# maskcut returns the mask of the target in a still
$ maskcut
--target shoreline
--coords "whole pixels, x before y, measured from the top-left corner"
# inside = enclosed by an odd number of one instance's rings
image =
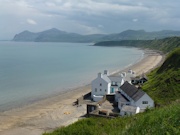
[[[49,94],[43,95],[43,94],[39,96],[34,98],[34,97],[29,98],[24,100],[23,99],[16,102],[11,101],[11,102],[0,105],[0,113],[18,109],[19,108],[25,108],[23,107],[28,106],[37,102],[45,100],[51,98],[55,97],[55,96],[64,94],[70,91],[73,91],[81,87],[83,87],[90,84],[91,81],[96,78],[96,75],[99,70],[97,70],[95,74],[93,73],[95,75],[89,77],[89,74],[85,82],[83,79],[80,81],[79,81],[80,83],[75,85],[75,84],[69,87],[63,87],[57,88],[56,87],[57,91],[53,91],[52,93],[47,93]],[[127,68],[142,60],[144,57],[144,49],[136,48],[137,50],[141,50],[141,56],[139,58],[132,62],[128,65],[124,67],[122,67],[116,66],[115,68],[109,69],[110,74],[112,75],[122,71],[122,70]],[[104,70],[103,68],[102,72]],[[132,48],[134,47],[129,47]],[[128,46],[127,48],[129,48]]]
[[[11,135],[15,134],[22,135],[25,133],[29,135],[39,135],[43,133],[44,132],[53,130],[58,127],[62,126],[66,126],[78,120],[79,119],[85,114],[86,110],[86,106],[84,105],[83,105],[79,107],[71,105],[76,101],[76,99],[81,96],[85,94],[90,91],[90,84],[87,84],[87,85],[72,89],[71,90],[62,92],[57,95],[52,96],[36,102],[28,105],[24,107],[11,110],[3,112],[0,112],[0,134],[7,135]],[[141,75],[140,74],[149,72],[151,69],[156,67],[164,61],[164,55],[160,54],[157,52],[150,50],[144,50],[144,54],[145,56],[141,60],[134,64],[129,66],[122,70],[118,71],[113,75],[115,75],[119,74],[121,72],[126,71],[130,69],[134,70],[136,73],[136,75]]]

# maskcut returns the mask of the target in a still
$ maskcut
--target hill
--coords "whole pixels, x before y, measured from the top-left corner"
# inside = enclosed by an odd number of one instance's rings
[[[111,41],[114,40],[112,41],[127,40],[147,40],[160,39],[168,37],[179,36],[180,36],[180,31],[175,31],[167,30],[152,32],[147,32],[143,30],[128,30],[121,32],[122,33],[108,35],[104,37],[103,36],[103,40],[107,41]]]
[[[157,40],[130,40],[114,41],[107,41],[99,42],[93,45],[98,46],[123,46],[132,47],[147,48],[151,49],[158,50],[165,52],[168,52],[178,47],[180,47],[180,37],[168,37],[170,38],[166,38]]]
[[[28,41],[26,42],[30,41],[34,41],[40,34],[41,33],[35,33],[25,30],[27,31],[24,31],[20,33],[15,35],[13,39],[13,41]]]
[[[124,31],[120,33],[116,34],[101,34],[83,35],[75,33],[70,33],[56,29],[57,28],[53,28],[48,30],[36,33],[35,33],[28,31],[24,31],[14,36],[13,41],[22,41],[41,42],[91,42],[108,41],[112,41],[131,40],[144,40],[161,39],[166,37],[179,36],[180,36],[180,31],[173,31],[167,30],[156,32],[147,32],[143,30],[130,30]]]
[[[44,135],[145,135],[143,134],[150,135],[158,135],[160,134],[165,135],[163,134],[172,135],[176,135],[180,134],[180,127],[179,129],[180,121],[180,102],[177,102],[162,108],[151,110],[146,111],[148,112],[141,113],[134,116],[117,118],[116,119],[94,118],[89,118],[81,120],[69,126],[60,128],[51,133],[44,133]]]
[[[24,31],[20,33],[15,35],[13,39],[13,41],[21,41],[42,42],[91,42],[100,41],[98,40],[104,36],[105,35],[101,34],[84,35],[82,35],[75,33],[70,33],[56,29],[57,28],[53,28],[48,30],[36,33],[31,32],[27,31]]]
[[[161,134],[176,135],[180,134],[180,103],[180,49],[179,47],[169,53],[166,59],[162,65],[149,74],[149,79],[142,88],[155,100],[155,102],[162,106],[151,110],[147,109],[146,112],[137,114],[133,116],[117,118],[113,119],[98,118],[94,117],[81,120],[77,122],[66,127],[62,127],[58,129],[51,133],[44,133],[44,135],[72,135],[76,134],[85,135],[83,134],[92,135],[119,135],[117,134],[124,135],[137,135],[146,134],[150,135],[153,134],[157,135]],[[167,48],[163,44],[163,48]]]
[[[169,103],[178,99],[180,99],[180,48],[177,48],[169,54],[166,59],[162,66],[152,72],[148,75],[149,79],[147,83],[144,84],[143,89],[145,91],[155,100],[155,102],[161,105],[169,104]]]

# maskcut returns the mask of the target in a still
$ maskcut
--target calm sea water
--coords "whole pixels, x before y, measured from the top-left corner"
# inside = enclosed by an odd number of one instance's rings
[[[0,42],[0,111],[6,110],[11,108],[15,106],[19,106],[26,103],[31,102],[40,98],[48,96],[65,90],[69,90],[75,87],[86,84],[96,77],[97,73],[103,71],[105,69],[112,71],[114,71],[118,69],[122,69],[127,66],[136,62],[142,58],[143,52],[135,48],[113,47],[101,47],[91,46],[90,47],[91,43],[45,43],[23,42]]]

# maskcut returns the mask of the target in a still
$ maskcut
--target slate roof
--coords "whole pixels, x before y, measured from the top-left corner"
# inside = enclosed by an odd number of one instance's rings
[[[120,88],[123,90],[121,91],[123,91],[131,98],[135,101],[138,101],[145,93],[145,92],[141,90],[136,88],[135,86],[130,84],[126,81]]]
[[[118,91],[118,96],[121,102],[129,102],[129,100],[123,95]]]
[[[138,101],[145,93],[144,91],[140,90],[139,90],[131,97],[134,101]]]

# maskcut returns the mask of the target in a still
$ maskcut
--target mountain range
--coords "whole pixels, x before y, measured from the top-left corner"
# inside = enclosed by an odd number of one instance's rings
[[[15,35],[13,39],[13,41],[17,41],[36,42],[91,42],[108,41],[112,41],[131,40],[142,40],[159,39],[167,37],[180,36],[180,31],[165,30],[161,31],[151,32],[147,32],[143,30],[127,30],[120,33],[114,34],[99,34],[83,35],[75,33],[70,33],[56,29],[57,28],[53,28],[48,30],[36,33],[28,31],[27,30]]]

